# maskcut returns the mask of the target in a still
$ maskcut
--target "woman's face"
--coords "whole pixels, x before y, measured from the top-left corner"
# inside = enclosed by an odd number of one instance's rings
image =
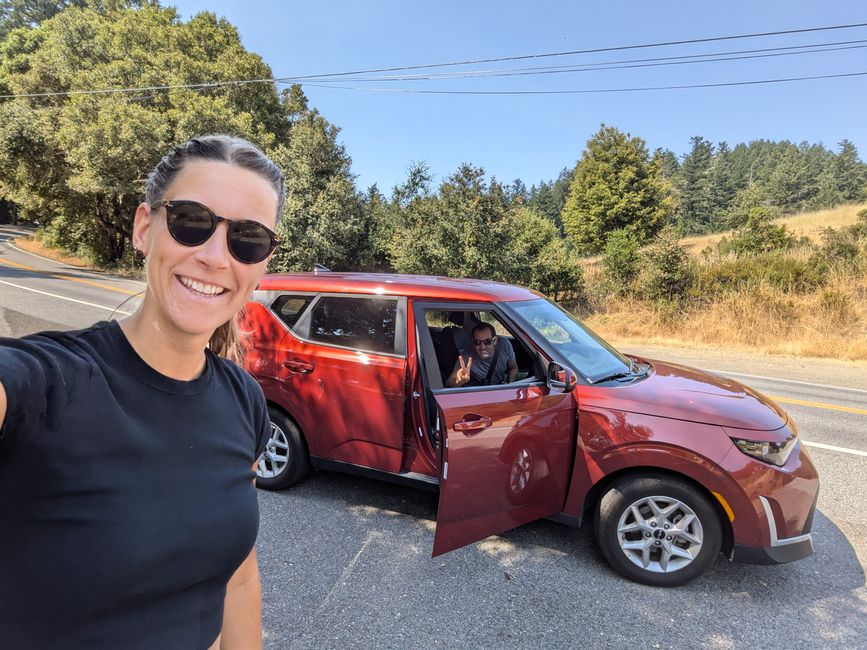
[[[219,223],[213,235],[202,245],[191,247],[176,242],[167,230],[165,208],[154,209],[147,204],[141,204],[136,213],[133,244],[146,255],[148,288],[143,309],[167,335],[191,335],[209,339],[214,330],[234,316],[248,300],[264,272],[268,260],[253,264],[245,264],[233,258],[227,247],[227,223]],[[216,214],[231,220],[255,220],[273,230],[276,224],[277,196],[270,183],[255,172],[227,163],[212,161],[191,161],[186,164],[164,192],[163,200],[191,200],[203,204]]]

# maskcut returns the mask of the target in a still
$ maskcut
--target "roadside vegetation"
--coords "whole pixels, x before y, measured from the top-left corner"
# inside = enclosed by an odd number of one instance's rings
[[[833,151],[821,144],[760,140],[730,146],[695,136],[682,156],[664,148],[650,152],[643,139],[603,124],[557,179],[526,185],[520,178],[505,184],[469,162],[438,180],[423,162],[409,164],[405,182],[389,190],[356,187],[351,157],[339,140],[339,128],[311,106],[300,85],[281,89],[270,83],[235,84],[235,79],[271,79],[272,71],[257,54],[245,50],[235,26],[207,11],[182,22],[175,10],[151,0],[0,2],[0,171],[0,221],[38,225],[36,246],[50,247],[104,269],[131,274],[140,270],[130,247],[132,216],[143,190],[142,172],[173,144],[200,133],[229,132],[255,141],[285,170],[288,198],[278,231],[285,243],[275,253],[269,271],[310,270],[317,262],[336,270],[394,271],[492,279],[525,285],[558,298],[614,342],[678,342],[857,360],[867,359],[867,271],[865,265],[867,170],[852,142],[843,139]],[[81,94],[93,89],[115,89],[123,92]]]

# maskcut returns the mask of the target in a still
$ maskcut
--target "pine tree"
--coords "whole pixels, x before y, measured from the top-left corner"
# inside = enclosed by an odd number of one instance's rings
[[[711,182],[710,177],[713,160],[713,145],[701,136],[693,136],[691,140],[691,152],[685,156],[680,172],[680,188],[681,197],[678,222],[682,231],[686,234],[709,232],[712,228],[714,215],[714,207],[711,195]]]

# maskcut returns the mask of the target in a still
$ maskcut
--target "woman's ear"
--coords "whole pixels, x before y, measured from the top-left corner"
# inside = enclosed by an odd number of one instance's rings
[[[148,237],[152,222],[152,216],[150,204],[143,202],[137,207],[134,219],[132,241],[134,249],[139,252],[145,258],[148,252]]]

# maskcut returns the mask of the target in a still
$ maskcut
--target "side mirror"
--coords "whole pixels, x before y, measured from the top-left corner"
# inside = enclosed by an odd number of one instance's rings
[[[577,375],[571,370],[553,362],[548,365],[547,380],[547,386],[551,389],[566,393],[570,392],[576,388],[578,382]]]

